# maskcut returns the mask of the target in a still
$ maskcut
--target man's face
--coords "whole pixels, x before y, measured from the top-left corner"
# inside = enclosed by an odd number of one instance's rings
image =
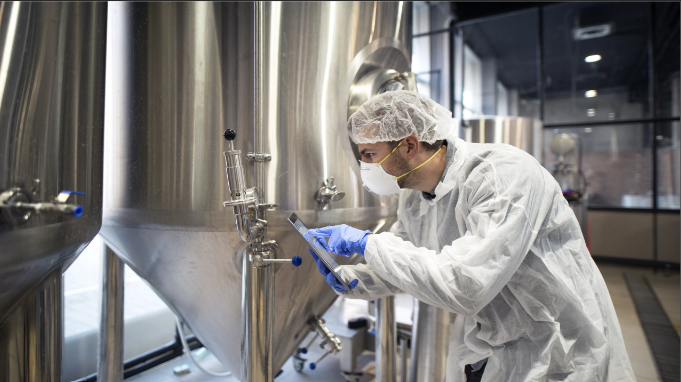
[[[391,153],[394,147],[386,142],[379,142],[371,144],[359,144],[358,148],[361,156],[361,160],[366,163],[379,163]],[[406,151],[406,146],[404,143],[392,153],[388,159],[381,164],[384,170],[389,174],[395,176],[401,175],[409,171],[409,166],[401,151]],[[405,187],[405,178],[400,178],[397,183],[402,187]]]

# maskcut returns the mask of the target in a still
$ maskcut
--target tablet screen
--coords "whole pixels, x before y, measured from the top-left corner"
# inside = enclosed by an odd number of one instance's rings
[[[308,243],[317,255],[327,267],[336,277],[347,290],[351,290],[343,280],[342,275],[342,269],[339,263],[335,259],[324,247],[324,246],[318,242],[325,239],[321,238],[311,237]],[[305,234],[308,230],[304,223],[299,219],[295,213],[288,218],[289,222],[293,225],[297,232],[305,239]]]

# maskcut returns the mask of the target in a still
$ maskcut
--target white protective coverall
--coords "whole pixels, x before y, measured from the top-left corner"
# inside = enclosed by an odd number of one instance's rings
[[[529,154],[512,146],[500,144],[471,144],[450,136],[448,150],[456,150],[444,177],[434,191],[435,198],[427,201],[419,191],[403,189],[399,196],[398,221],[389,232],[373,235],[368,240],[365,251],[366,265],[343,266],[345,281],[360,280],[355,289],[340,294],[347,298],[373,300],[403,291],[427,303],[458,314],[449,348],[446,382],[465,382],[464,366],[488,358],[482,381],[635,381],[614,308],[604,281],[587,249],[578,223],[554,178]]]

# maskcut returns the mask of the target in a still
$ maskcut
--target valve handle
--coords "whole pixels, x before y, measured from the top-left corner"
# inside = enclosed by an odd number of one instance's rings
[[[228,129],[224,131],[223,136],[227,141],[233,141],[236,137],[236,133],[235,131],[231,129]]]
[[[310,363],[310,365],[309,366],[311,370],[315,370],[317,366],[316,363]]]
[[[299,256],[294,256],[291,262],[293,266],[298,267],[302,264],[302,258]],[[304,349],[306,353],[306,351],[308,350]],[[303,354],[305,354],[304,352]]]

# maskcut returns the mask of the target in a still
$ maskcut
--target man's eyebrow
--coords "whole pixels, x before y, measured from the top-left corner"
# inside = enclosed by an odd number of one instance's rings
[[[363,155],[365,155],[367,149],[366,148],[362,150],[361,150],[360,154]]]

